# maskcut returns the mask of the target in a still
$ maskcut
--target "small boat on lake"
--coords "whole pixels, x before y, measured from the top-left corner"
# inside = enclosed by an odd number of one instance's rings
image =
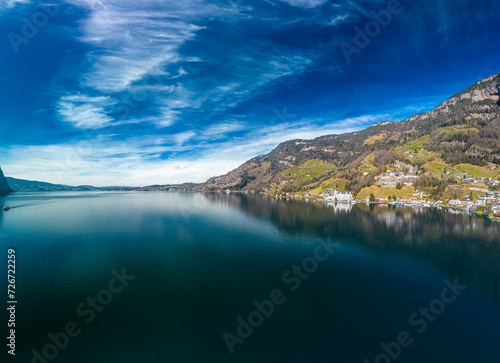
[[[5,211],[7,211],[11,209],[11,207],[10,206],[6,206],[2,209]]]

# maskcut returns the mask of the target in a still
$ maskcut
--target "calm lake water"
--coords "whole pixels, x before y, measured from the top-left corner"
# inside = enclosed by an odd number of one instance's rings
[[[4,305],[6,300],[7,249],[15,248],[17,265],[16,359],[6,356],[7,316],[4,309],[1,323],[4,328],[3,361],[45,362],[32,354],[45,353],[46,362],[77,363],[182,362],[307,362],[379,362],[500,362],[500,224],[489,220],[446,211],[383,207],[327,205],[314,202],[278,200],[260,196],[231,194],[155,193],[20,193],[0,199],[0,206],[8,205],[13,208],[7,212],[0,211],[0,266]],[[66,338],[57,333],[64,331],[69,322],[74,337]],[[50,333],[59,338],[60,349],[51,344]],[[115,277],[123,272],[130,277],[121,282]],[[265,314],[259,313],[254,301],[264,309]],[[97,298],[94,305],[86,298]]]

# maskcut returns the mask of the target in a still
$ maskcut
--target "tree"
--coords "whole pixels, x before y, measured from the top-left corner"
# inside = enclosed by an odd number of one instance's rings
[[[373,193],[371,193],[369,197],[369,201],[373,203],[375,201],[375,197]]]
[[[396,189],[398,190],[401,190],[402,188],[402,184],[398,182],[396,185]]]

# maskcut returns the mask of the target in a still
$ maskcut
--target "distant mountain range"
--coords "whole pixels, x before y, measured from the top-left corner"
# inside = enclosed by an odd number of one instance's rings
[[[14,191],[19,192],[38,192],[61,191],[153,191],[176,190],[193,190],[198,184],[189,183],[168,185],[155,185],[143,187],[112,186],[106,187],[96,187],[88,185],[73,186],[58,184],[54,184],[43,182],[19,179],[10,177],[4,177],[0,170],[0,192],[3,191],[3,196]]]
[[[416,115],[402,122],[381,122],[358,132],[324,136],[311,140],[293,140],[282,143],[268,154],[255,157],[227,174],[209,179],[201,189],[208,191],[229,189],[236,191],[263,191],[271,194],[321,192],[330,187],[349,190],[356,194],[363,189],[374,185],[376,176],[382,174],[388,168],[399,170],[414,170],[418,176],[432,178],[445,178],[448,185],[454,182],[445,176],[463,166],[473,170],[472,166],[484,168],[484,173],[479,175],[494,176],[500,162],[500,73],[477,83],[447,100],[432,111]],[[438,184],[432,180],[429,184]]]

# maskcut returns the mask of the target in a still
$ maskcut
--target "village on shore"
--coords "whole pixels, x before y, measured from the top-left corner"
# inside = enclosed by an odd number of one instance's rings
[[[279,198],[311,199],[328,203],[349,204],[365,203],[372,204],[389,204],[398,206],[426,208],[447,208],[496,218],[500,218],[500,191],[495,191],[490,189],[498,189],[500,181],[489,177],[470,176],[466,170],[454,175],[447,172],[448,176],[453,176],[457,183],[467,188],[470,192],[461,197],[456,196],[449,198],[436,199],[425,191],[413,188],[419,177],[413,174],[388,170],[383,174],[376,177],[376,187],[394,191],[386,197],[376,196],[372,193],[367,197],[355,198],[350,191],[329,188],[318,195],[309,194],[284,193],[274,196]],[[400,197],[396,196],[397,191],[405,187],[412,189],[414,194],[408,196]]]

